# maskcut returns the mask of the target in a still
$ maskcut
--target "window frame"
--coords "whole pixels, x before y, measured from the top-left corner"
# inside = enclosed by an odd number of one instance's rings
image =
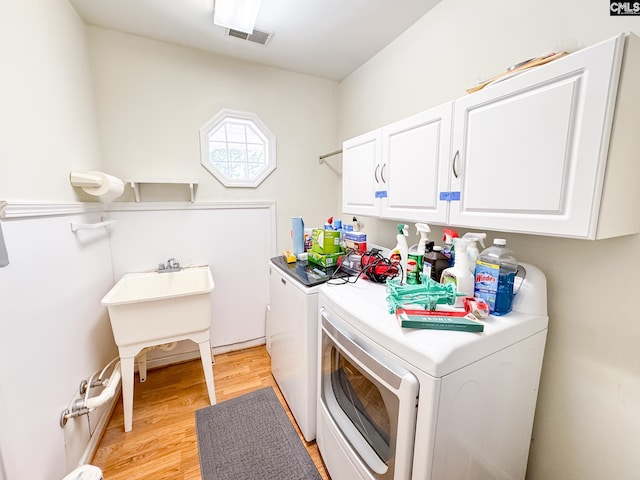
[[[227,109],[222,109],[200,128],[201,165],[206,169],[219,181],[226,187],[235,187],[256,188],[275,170],[277,165],[276,156],[276,138],[256,113],[244,112]],[[266,163],[252,178],[242,179],[230,178],[212,164],[210,156],[210,142],[211,136],[229,121],[234,121],[250,125],[256,130],[265,141],[265,147]]]

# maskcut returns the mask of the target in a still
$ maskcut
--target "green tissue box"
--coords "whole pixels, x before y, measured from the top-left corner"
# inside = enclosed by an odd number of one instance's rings
[[[340,232],[332,230],[312,229],[312,251],[323,255],[340,253]]]
[[[311,250],[308,254],[308,262],[325,267],[333,267],[337,266],[339,258],[343,256],[343,253],[325,254],[320,254]]]

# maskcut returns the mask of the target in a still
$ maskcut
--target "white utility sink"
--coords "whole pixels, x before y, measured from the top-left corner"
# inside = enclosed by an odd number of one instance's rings
[[[134,359],[145,348],[188,339],[198,343],[211,405],[216,403],[215,397],[210,344],[211,304],[210,294],[215,287],[209,266],[183,268],[173,272],[161,272],[129,273],[124,275],[103,298],[101,303],[108,308],[112,328],[121,361],[123,398],[125,431],[130,431],[132,427]],[[146,378],[146,357],[140,360],[140,375],[142,381]]]

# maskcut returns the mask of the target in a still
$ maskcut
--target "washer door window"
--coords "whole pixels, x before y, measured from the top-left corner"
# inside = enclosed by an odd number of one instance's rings
[[[373,478],[402,480],[411,476],[418,390],[418,381],[413,374],[399,365],[386,353],[353,330],[345,323],[323,308],[321,313],[322,329],[322,341],[321,400],[338,430],[343,441],[349,446],[348,450],[359,457],[360,462],[366,466]]]

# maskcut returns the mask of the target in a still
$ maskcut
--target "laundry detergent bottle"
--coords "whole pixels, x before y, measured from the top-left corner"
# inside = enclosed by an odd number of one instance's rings
[[[468,265],[467,250],[469,244],[469,240],[462,238],[453,238],[453,244],[455,251],[455,262],[453,267],[446,268],[442,273],[440,283],[445,284],[450,283],[454,284],[458,292],[464,292],[467,297],[474,297],[474,276],[471,272]],[[454,307],[464,307],[464,296],[456,297]]]
[[[474,292],[476,297],[484,299],[489,306],[492,315],[504,315],[511,311],[513,296],[513,290],[518,264],[513,252],[507,247],[505,239],[495,238],[492,246],[482,251],[476,263]]]

